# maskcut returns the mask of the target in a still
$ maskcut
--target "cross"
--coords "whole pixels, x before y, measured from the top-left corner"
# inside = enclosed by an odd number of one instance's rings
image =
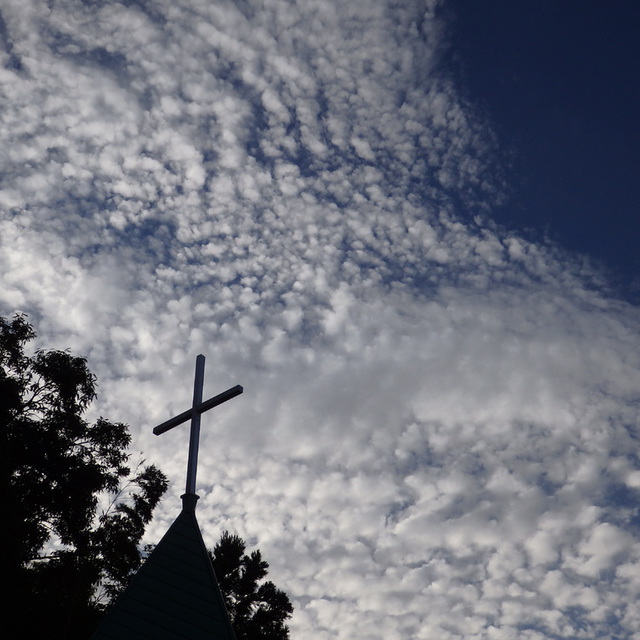
[[[201,414],[243,393],[243,386],[237,385],[203,402],[202,400],[203,390],[205,359],[204,355],[197,355],[196,362],[193,401],[191,408],[155,427],[152,433],[159,435],[191,419],[191,423],[187,471],[186,494],[195,494],[196,476],[200,431]]]

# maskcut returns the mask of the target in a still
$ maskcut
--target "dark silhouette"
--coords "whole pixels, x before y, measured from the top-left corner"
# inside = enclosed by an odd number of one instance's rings
[[[187,421],[191,422],[187,474],[185,494],[196,495],[196,478],[201,418],[201,414],[243,393],[243,387],[238,385],[203,402],[202,398],[204,381],[205,357],[199,354],[196,359],[196,368],[193,401],[191,408],[155,427],[152,433],[159,435]]]
[[[0,317],[0,502],[5,512],[0,527],[0,568],[5,586],[1,612],[9,639],[45,637],[55,640],[88,639],[111,602],[122,592],[142,562],[139,545],[154,510],[167,488],[166,476],[154,466],[141,463],[131,471],[127,449],[131,441],[127,425],[99,418],[93,425],[82,418],[96,394],[96,380],[84,359],[59,350],[37,351],[32,355],[25,354],[25,346],[36,337],[24,314],[10,320]],[[268,567],[258,550],[245,555],[245,541],[226,532],[209,554],[238,640],[289,640],[287,621],[294,610],[286,594],[265,578]]]
[[[4,512],[0,528],[1,570],[5,591],[2,600],[4,626],[14,637],[63,639],[88,638],[107,603],[120,592],[141,562],[138,546],[153,511],[168,487],[164,474],[154,466],[141,463],[131,471],[127,449],[130,439],[127,425],[100,418],[92,425],[82,417],[96,394],[96,380],[83,359],[63,350],[39,351],[26,356],[24,346],[36,337],[33,328],[22,314],[9,321],[0,317],[0,503]]]
[[[272,582],[264,581],[269,564],[262,559],[259,549],[245,555],[246,544],[239,536],[224,532],[218,544],[209,552],[215,572],[237,640],[287,640],[289,636],[289,628],[285,623],[291,616],[293,608],[287,594],[276,588]]]

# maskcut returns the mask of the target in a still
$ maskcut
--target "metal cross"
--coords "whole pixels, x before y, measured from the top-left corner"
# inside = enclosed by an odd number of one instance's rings
[[[193,402],[191,408],[155,427],[152,433],[159,435],[191,419],[191,423],[187,471],[186,494],[195,494],[196,476],[200,431],[201,414],[243,393],[243,386],[237,385],[203,402],[202,400],[204,377],[205,359],[204,355],[197,355],[196,363]]]

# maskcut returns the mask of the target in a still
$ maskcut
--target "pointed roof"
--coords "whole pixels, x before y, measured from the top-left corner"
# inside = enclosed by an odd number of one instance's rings
[[[194,494],[184,494],[182,511],[106,616],[90,640],[176,640],[181,639],[236,640],[213,569],[195,515],[195,506],[198,496]]]

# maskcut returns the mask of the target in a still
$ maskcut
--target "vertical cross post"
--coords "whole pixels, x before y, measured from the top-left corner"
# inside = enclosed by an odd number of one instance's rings
[[[196,487],[196,478],[201,419],[201,414],[210,409],[244,392],[242,386],[237,385],[203,402],[202,400],[204,381],[205,357],[199,354],[196,359],[196,364],[192,407],[178,415],[155,427],[152,433],[159,435],[191,419],[189,446],[185,495],[195,495]]]
[[[201,354],[196,357],[196,363],[192,409],[188,459],[186,485],[185,493],[190,494],[195,494],[196,475],[199,446],[201,419],[201,414],[196,410],[202,403],[203,388],[204,382],[204,375],[205,357]]]

